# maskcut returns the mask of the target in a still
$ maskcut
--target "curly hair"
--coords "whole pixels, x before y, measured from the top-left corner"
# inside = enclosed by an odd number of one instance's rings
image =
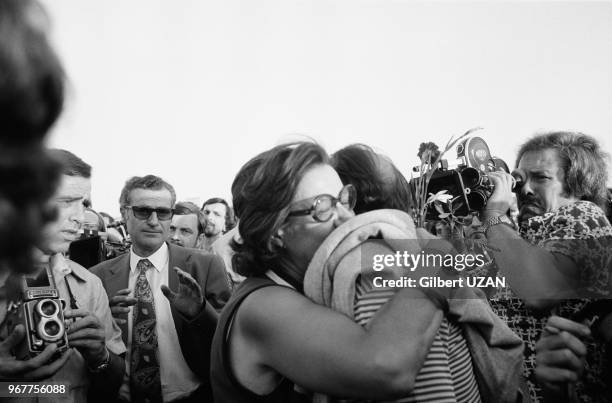
[[[558,131],[535,135],[520,147],[516,161],[517,168],[523,155],[528,152],[535,152],[547,149],[551,149],[556,151],[564,172],[564,192],[580,199],[593,202],[606,211],[608,203],[607,192],[607,161],[610,157],[601,148],[596,140],[592,137],[583,133]]]
[[[332,155],[331,164],[335,168],[344,184],[352,184],[357,190],[357,199],[354,211],[359,214],[373,210],[385,208],[396,209],[409,213],[412,211],[411,194],[409,183],[389,158],[375,152],[370,146],[362,144],[352,144],[341,149]]]
[[[280,267],[284,252],[272,246],[271,239],[287,218],[290,206],[299,184],[305,173],[314,166],[329,163],[329,156],[319,144],[308,142],[297,142],[277,146],[258,155],[245,164],[237,174],[232,187],[233,205],[237,207],[239,212],[239,231],[241,242],[232,241],[232,247],[236,253],[232,258],[232,265],[238,273],[247,277],[263,274],[267,269]]]

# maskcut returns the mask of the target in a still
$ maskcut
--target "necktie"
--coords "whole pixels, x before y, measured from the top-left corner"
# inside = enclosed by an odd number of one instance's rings
[[[138,302],[134,305],[133,312],[131,354],[130,374],[131,401],[147,403],[162,402],[160,372],[159,363],[157,357],[157,348],[156,319],[153,293],[145,274],[147,270],[155,268],[148,259],[141,259],[137,265],[137,276],[134,291],[134,296]]]

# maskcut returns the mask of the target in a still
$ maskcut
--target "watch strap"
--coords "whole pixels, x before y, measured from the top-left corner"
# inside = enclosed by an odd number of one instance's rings
[[[509,226],[515,230],[515,226],[513,221],[506,215],[497,215],[499,216],[494,216],[489,218],[485,223],[483,227],[483,231],[486,235],[489,229],[494,226],[497,225],[501,224],[505,224]]]
[[[109,367],[111,359],[111,355],[108,349],[106,348],[105,347],[106,354],[106,358],[98,366],[94,367],[93,368],[89,367],[89,371],[92,373],[99,373],[103,372]]]

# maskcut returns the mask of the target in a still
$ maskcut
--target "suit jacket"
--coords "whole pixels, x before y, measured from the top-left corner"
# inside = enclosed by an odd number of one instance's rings
[[[187,272],[198,282],[202,289],[206,303],[204,309],[194,318],[190,320],[181,315],[171,303],[171,311],[182,353],[189,367],[202,382],[205,389],[210,390],[209,372],[210,368],[210,350],[217,320],[217,312],[221,310],[230,296],[230,283],[221,258],[215,255],[206,255],[197,250],[168,244],[169,252],[168,277],[168,286],[173,291],[178,291],[179,281],[178,276],[172,268],[176,266],[182,270]],[[92,272],[100,278],[107,293],[109,300],[120,290],[128,287],[128,278],[130,270],[130,252],[101,263],[91,268]],[[127,345],[127,313],[119,317],[126,320],[125,324],[121,325],[123,341]]]

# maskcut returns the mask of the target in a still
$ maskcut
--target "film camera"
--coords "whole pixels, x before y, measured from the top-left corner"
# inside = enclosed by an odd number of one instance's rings
[[[457,216],[465,216],[472,212],[478,212],[485,206],[493,191],[493,186],[490,182],[487,173],[500,170],[509,171],[508,166],[502,159],[492,156],[486,142],[481,137],[470,137],[459,143],[455,148],[456,154],[456,159],[441,159],[432,175],[426,192],[435,194],[445,189],[447,194],[454,196],[451,200],[453,212]],[[435,219],[438,213],[433,209],[428,209],[428,218]],[[522,182],[521,178],[515,176],[516,182],[513,190],[519,189]],[[419,172],[420,168],[416,166],[413,171]]]
[[[71,259],[88,269],[101,262],[106,259],[106,250],[105,243],[97,229],[84,228],[79,238],[70,244],[68,253]]]
[[[17,325],[22,324],[26,330],[26,335],[22,343],[16,347],[14,353],[17,359],[24,360],[32,358],[42,352],[48,344],[55,343],[57,346],[57,355],[68,349],[68,341],[64,321],[63,311],[65,307],[65,301],[59,298],[59,294],[50,268],[46,265],[35,278],[23,276],[15,276],[10,278],[9,295],[9,304],[5,322],[10,333]]]

